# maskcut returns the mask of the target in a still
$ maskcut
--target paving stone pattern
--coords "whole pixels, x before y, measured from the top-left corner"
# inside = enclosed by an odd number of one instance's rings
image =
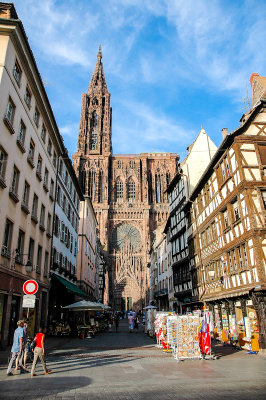
[[[41,399],[102,400],[106,399],[129,400],[152,399],[156,400],[185,399],[204,399],[264,400],[266,387],[265,376],[266,357],[258,355],[250,355],[219,346],[214,350],[222,356],[217,360],[201,360],[177,362],[170,354],[166,354],[154,346],[154,341],[145,335],[141,330],[136,333],[128,333],[126,321],[121,321],[118,333],[111,331],[100,334],[92,339],[65,339],[47,340],[47,347],[49,351],[47,358],[47,366],[53,370],[52,375],[44,376],[40,361],[36,370],[37,376],[31,379],[29,373],[6,377],[6,367],[0,367],[0,399],[21,399],[34,400]],[[51,342],[56,345],[52,350]]]

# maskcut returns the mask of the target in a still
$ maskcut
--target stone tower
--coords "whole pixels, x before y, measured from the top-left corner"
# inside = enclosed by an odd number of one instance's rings
[[[99,233],[101,242],[110,260],[109,275],[109,301],[115,309],[137,309],[144,305],[148,300],[149,279],[148,268],[150,261],[149,253],[153,237],[153,232],[159,224],[163,224],[168,218],[168,204],[165,191],[171,179],[175,175],[178,161],[177,155],[172,153],[147,153],[127,155],[112,155],[112,110],[110,104],[110,95],[108,91],[103,68],[101,47],[99,49],[96,65],[87,93],[82,95],[81,115],[77,151],[73,156],[74,167],[80,182],[84,195],[91,198],[99,225]]]

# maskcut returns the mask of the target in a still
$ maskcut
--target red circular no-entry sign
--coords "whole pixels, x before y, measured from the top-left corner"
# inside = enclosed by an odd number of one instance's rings
[[[34,280],[27,280],[23,285],[23,292],[28,295],[32,295],[36,293],[38,290],[38,283]]]

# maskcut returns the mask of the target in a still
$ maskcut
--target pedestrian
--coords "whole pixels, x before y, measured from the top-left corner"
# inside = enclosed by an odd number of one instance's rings
[[[118,330],[118,328],[120,320],[120,314],[118,311],[115,316],[115,321],[116,333]]]
[[[47,369],[46,366],[44,355],[44,342],[46,329],[40,328],[39,329],[34,340],[36,341],[36,346],[34,350],[34,358],[31,371],[31,377],[32,377],[36,376],[35,371],[35,367],[39,356],[44,370],[44,374],[46,375],[51,373],[53,371]]]
[[[29,320],[27,318],[25,321],[24,319],[23,334],[23,352],[21,353],[21,357],[22,363],[26,369],[27,358],[28,356],[28,352],[27,335],[27,324]]]
[[[134,319],[132,313],[130,313],[128,317],[129,327],[129,332],[132,333],[133,331],[133,321]]]
[[[22,370],[22,371],[27,372],[29,371],[23,366],[22,360],[23,362],[23,357],[20,355],[23,355],[23,344],[24,330],[23,332],[24,321],[20,319],[17,323],[17,328],[14,333],[13,344],[11,349],[12,355],[7,369],[7,373],[8,377],[13,375],[12,370],[12,366],[14,361],[17,360],[16,367],[15,369],[18,370],[20,366]]]
[[[138,330],[138,318],[139,317],[135,316],[134,321],[134,329]]]

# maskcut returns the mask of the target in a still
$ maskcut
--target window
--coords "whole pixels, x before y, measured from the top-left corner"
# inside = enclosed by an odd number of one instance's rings
[[[36,272],[40,274],[41,273],[42,257],[42,248],[39,244],[38,246],[37,259]]]
[[[53,165],[56,169],[57,161],[57,156],[55,151],[53,151],[53,159],[52,163],[53,161]]]
[[[13,70],[13,75],[18,85],[20,86],[21,78],[22,74],[22,70],[17,60],[16,59],[15,64]]]
[[[266,190],[261,190],[261,195],[263,204],[265,209],[266,209]]]
[[[234,219],[236,221],[238,221],[240,218],[239,210],[238,201],[236,201],[233,203]]]
[[[14,166],[13,171],[11,183],[10,190],[10,192],[16,195],[17,195],[19,179],[20,172],[19,171],[16,167],[17,166]]]
[[[52,144],[50,138],[48,140],[47,151],[50,156],[51,156],[52,152]]]
[[[119,169],[123,167],[123,163],[122,160],[118,160],[117,163],[117,168]]]
[[[29,196],[30,190],[30,186],[25,180],[23,195],[22,204],[23,202],[24,206],[28,207]]]
[[[48,272],[49,258],[49,254],[47,251],[45,252],[44,265],[43,276],[46,277],[48,276]]]
[[[161,201],[161,189],[160,176],[156,174],[155,177],[155,182],[156,198],[156,203],[160,203]]]
[[[36,172],[36,173],[41,180],[42,165],[42,158],[39,153],[38,158]]]
[[[237,249],[238,253],[239,263],[240,268],[243,268],[243,258],[242,254],[241,247],[238,247]]]
[[[116,199],[122,199],[123,197],[123,184],[121,180],[120,180],[116,182]]]
[[[211,226],[212,230],[212,236],[213,240],[217,240],[218,236],[217,231],[217,226],[215,222],[214,223],[213,222]]]
[[[98,201],[100,204],[103,200],[103,176],[102,171],[100,171],[98,177]]]
[[[64,194],[63,197],[62,208],[65,213],[66,210],[66,197]]]
[[[227,210],[223,212],[224,225],[224,229],[227,229],[229,226],[228,214]]]
[[[11,252],[10,252],[12,236],[13,228],[13,223],[8,219],[6,219],[6,223],[5,226],[3,239],[2,248],[1,254],[6,257],[10,257]]]
[[[16,252],[17,252],[16,258],[16,262],[23,264],[23,255],[24,251],[25,233],[20,229],[19,228],[18,239]]]
[[[61,234],[60,239],[63,243],[64,242],[65,236],[65,223],[64,225],[63,221],[61,221]]]
[[[47,189],[48,187],[49,173],[47,168],[45,168],[44,179],[43,185],[46,186]]]
[[[34,254],[34,247],[35,243],[33,239],[31,237],[29,241],[28,254],[28,259],[31,263],[32,264],[33,264]]]
[[[65,186],[68,186],[68,180],[69,178],[68,173],[69,172],[65,171],[65,179],[64,180]]]
[[[52,198],[53,200],[54,192],[54,182],[52,178],[51,180],[49,194],[51,199]]]
[[[35,150],[35,144],[33,140],[31,138],[29,149],[28,158],[32,160],[33,162]]]
[[[35,194],[34,194],[32,206],[32,217],[33,217],[37,219],[38,203],[38,196]]]
[[[132,161],[132,159],[129,163],[130,168],[133,169],[135,168],[135,161]]]
[[[57,215],[55,215],[54,226],[54,233],[56,237],[59,237],[60,231],[60,221]]]
[[[18,135],[18,139],[21,144],[24,145],[25,140],[26,128],[26,127],[22,120],[20,122]]]
[[[61,205],[61,187],[58,185],[57,189],[56,200],[59,205]]]
[[[5,118],[6,118],[12,126],[13,122],[15,111],[15,107],[14,103],[10,97],[9,98],[7,106]]]
[[[46,129],[43,123],[41,133],[41,138],[44,144],[46,141]]]
[[[45,207],[42,203],[41,207],[40,218],[40,226],[41,224],[43,228],[44,227],[45,211]]]
[[[51,234],[51,215],[48,211],[47,222],[47,233],[50,234]]]
[[[0,146],[0,179],[4,180],[5,176],[6,167],[7,161],[7,154],[4,149]]]
[[[29,109],[30,109],[31,105],[31,96],[32,98],[31,92],[28,86],[26,88],[24,99]]]
[[[167,188],[169,186],[170,182],[170,173],[166,173],[166,182]]]
[[[131,179],[130,181],[129,179],[128,186],[128,200],[131,200],[135,199],[135,182]]]
[[[97,131],[95,130],[94,129],[91,133],[90,149],[91,150],[96,150],[97,146]]]
[[[39,127],[40,113],[37,107],[36,107],[34,112],[33,119],[35,123],[36,126]]]

